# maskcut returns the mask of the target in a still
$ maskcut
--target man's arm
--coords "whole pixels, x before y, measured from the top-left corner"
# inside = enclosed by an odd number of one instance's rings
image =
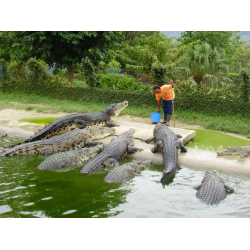
[[[157,113],[160,113],[160,100],[157,100],[157,104],[158,108]]]

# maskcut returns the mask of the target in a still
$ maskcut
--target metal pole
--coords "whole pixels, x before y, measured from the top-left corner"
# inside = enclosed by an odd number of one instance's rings
[[[172,90],[172,84],[171,86],[171,92],[172,102],[173,110],[174,124],[174,129],[175,127],[175,118],[174,105],[173,95]]]

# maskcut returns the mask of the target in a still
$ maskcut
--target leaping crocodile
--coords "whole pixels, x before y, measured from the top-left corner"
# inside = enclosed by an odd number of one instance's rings
[[[92,158],[99,153],[103,149],[103,145],[96,145],[96,146],[88,148],[84,148],[76,149],[64,152],[60,152],[52,155],[46,158],[37,168],[41,170],[56,169],[72,165],[82,166],[84,162]]]
[[[64,116],[53,121],[45,126],[37,132],[32,136],[25,140],[25,141],[15,145],[10,146],[13,147],[24,143],[36,141],[49,138],[53,136],[61,134],[72,130],[73,129],[78,128],[82,129],[86,127],[100,127],[104,126],[113,127],[118,126],[118,125],[111,123],[111,119],[118,116],[122,110],[128,106],[128,100],[120,103],[114,103],[104,108],[101,112],[95,113],[78,113]]]
[[[222,151],[217,152],[218,157],[219,156],[226,155],[232,155],[239,154],[241,155],[240,158],[248,157],[250,154],[250,146],[240,146],[236,147],[229,147]]]
[[[221,177],[218,176],[216,171],[210,170],[206,172],[205,176],[203,179],[200,185],[198,185],[192,188],[199,191],[196,193],[196,197],[201,200],[201,202],[208,204],[215,204],[226,198],[226,192],[230,192],[233,193],[234,189],[233,188],[229,186],[224,184],[224,182]]]
[[[91,141],[95,139],[100,139],[108,136],[116,132],[114,128],[101,128],[97,127],[95,128],[76,129],[54,138],[48,139],[22,144],[12,148],[10,148],[3,152],[1,156],[25,155],[26,154],[42,154],[47,155],[60,152],[67,151],[78,148],[80,148],[86,145],[91,146],[99,144],[102,144],[102,142]]]
[[[158,123],[155,127],[154,132],[154,136],[148,139],[142,141],[148,143],[152,141],[155,141],[155,146],[151,149],[151,153],[162,152],[163,156],[163,165],[164,163],[163,175],[161,179],[162,184],[163,183],[171,177],[176,171],[178,167],[178,148],[180,148],[181,152],[187,152],[187,150],[178,138],[181,138],[182,136],[178,134],[176,134],[171,130],[169,128],[162,124]]]
[[[131,129],[123,133],[116,138],[112,140],[109,144],[104,145],[104,148],[102,152],[93,158],[84,166],[80,172],[81,173],[87,173],[102,169],[105,166],[109,166],[113,164],[116,166],[120,166],[118,161],[124,158],[127,154],[128,153],[133,153],[138,151],[142,151],[143,149],[132,147],[134,144],[134,140],[133,135],[135,131],[134,129]]]
[[[138,175],[138,172],[142,171],[144,169],[153,162],[150,160],[143,161],[135,160],[134,161],[118,166],[114,167],[108,174],[104,179],[107,182],[113,183],[117,183],[122,182],[128,180],[128,179]]]

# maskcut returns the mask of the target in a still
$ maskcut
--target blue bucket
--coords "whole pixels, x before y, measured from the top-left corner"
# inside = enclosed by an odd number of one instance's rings
[[[151,112],[151,119],[152,123],[156,123],[160,122],[161,114],[162,113],[155,113]]]

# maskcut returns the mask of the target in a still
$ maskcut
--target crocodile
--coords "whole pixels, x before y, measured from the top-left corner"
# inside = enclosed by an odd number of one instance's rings
[[[226,192],[230,192],[233,193],[234,189],[223,182],[222,178],[218,176],[216,171],[210,170],[206,172],[205,176],[203,179],[200,185],[198,185],[192,188],[199,191],[196,193],[196,197],[201,200],[201,202],[208,204],[215,204],[226,198]]]
[[[25,143],[12,148],[8,149],[2,153],[2,156],[25,155],[26,154],[42,154],[47,155],[60,152],[67,151],[78,148],[80,148],[86,145],[91,146],[99,144],[102,144],[102,142],[91,141],[97,139],[103,138],[115,133],[115,128],[103,128],[97,127],[93,128],[77,129],[73,130],[54,138],[46,139],[38,141]]]
[[[240,146],[236,147],[229,147],[222,151],[218,151],[217,154],[218,156],[227,155],[232,155],[239,154],[241,155],[240,158],[248,157],[250,154],[250,146]]]
[[[154,131],[154,136],[148,139],[144,140],[143,141],[143,142],[150,143],[151,141],[155,141],[155,146],[151,149],[151,153],[162,152],[163,156],[163,165],[164,163],[163,171],[163,175],[161,179],[161,184],[165,183],[170,177],[174,175],[174,174],[178,168],[178,149],[180,148],[181,152],[187,152],[187,150],[180,140],[177,138],[181,138],[182,136],[178,134],[175,134],[174,132],[164,125],[160,123],[159,123],[155,126]]]
[[[133,148],[134,142],[134,140],[133,135],[135,131],[133,128],[121,134],[114,139],[112,139],[110,143],[105,145],[103,151],[99,154],[93,158],[81,169],[80,173],[87,173],[102,169],[105,166],[110,166],[112,165],[119,166],[119,162],[118,161],[124,158],[127,154],[128,153],[132,153],[144,150],[142,149],[134,147]]]
[[[82,166],[84,162],[92,158],[99,153],[100,153],[103,148],[103,145],[96,145],[96,146],[88,148],[84,148],[76,149],[64,152],[60,152],[52,155],[46,158],[37,168],[41,170],[57,169],[68,166],[73,165]]]
[[[10,146],[13,147],[25,143],[49,138],[72,130],[76,128],[82,129],[86,127],[99,127],[106,126],[111,127],[120,126],[110,122],[112,118],[117,117],[122,110],[128,106],[128,100],[123,102],[110,104],[110,105],[104,108],[101,112],[95,113],[79,113],[67,115],[57,119],[46,125],[42,129],[38,130],[35,134],[30,137],[23,142]]]
[[[128,179],[138,175],[137,173],[144,169],[153,162],[150,160],[143,161],[135,160],[134,161],[118,166],[114,167],[108,174],[104,179],[107,182],[113,183],[117,183],[122,182],[128,180]]]

